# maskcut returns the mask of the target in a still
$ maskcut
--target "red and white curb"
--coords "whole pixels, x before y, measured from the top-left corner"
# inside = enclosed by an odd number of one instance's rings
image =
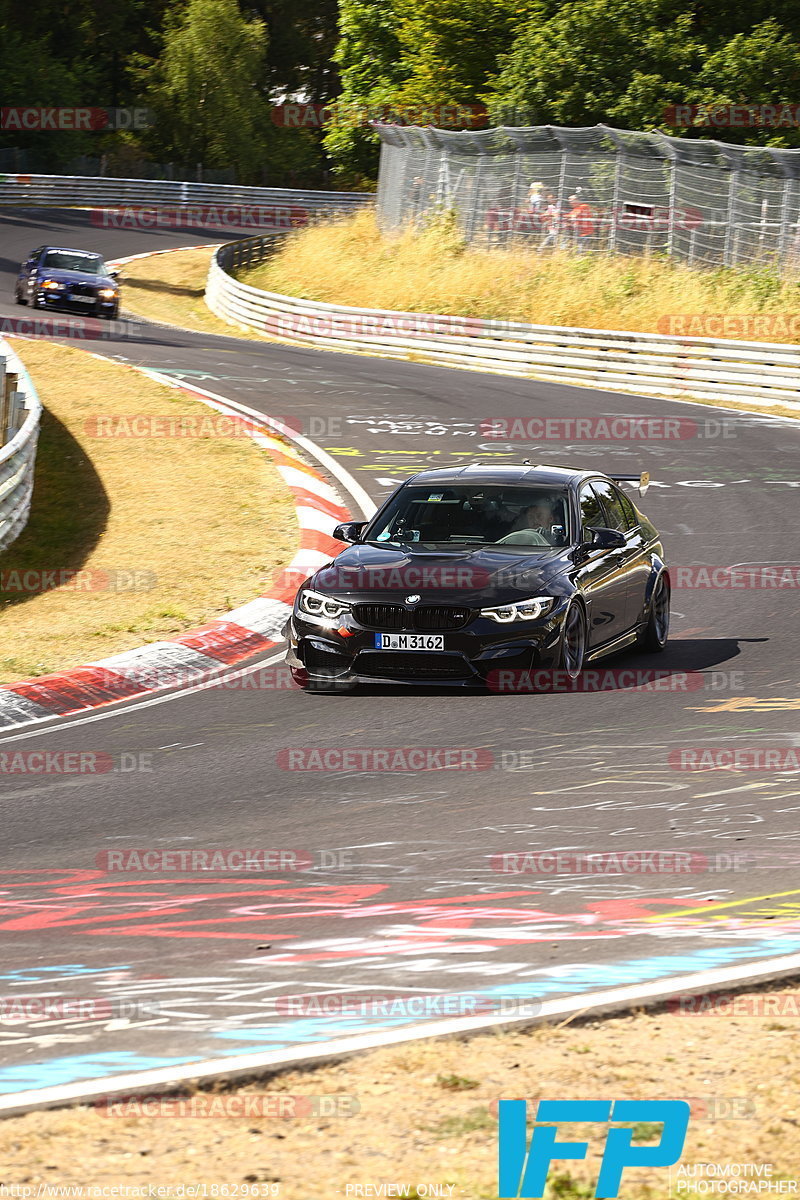
[[[249,437],[271,457],[294,498],[300,533],[300,548],[272,590],[189,632],[54,674],[37,677],[0,688],[0,729],[7,729],[85,710],[178,685],[198,683],[226,667],[278,646],[283,626],[292,610],[292,601],[300,581],[336,556],[345,547],[330,536],[335,525],[351,516],[336,489],[300,456],[295,443],[340,481],[367,517],[376,509],[368,495],[341,465],[304,437],[258,411],[193,386],[180,383],[151,369],[119,364],[141,372],[160,384],[182,391],[211,408],[228,415],[247,418]]]

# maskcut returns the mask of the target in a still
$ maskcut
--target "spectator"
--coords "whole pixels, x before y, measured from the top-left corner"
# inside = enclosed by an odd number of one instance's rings
[[[578,194],[574,194],[569,197],[570,210],[567,216],[574,243],[579,253],[590,247],[595,234],[595,223],[590,206],[581,200]]]
[[[547,192],[545,196],[545,207],[542,219],[542,227],[544,235],[539,247],[540,251],[558,246],[561,228],[561,208],[553,192]]]
[[[544,186],[542,182],[532,182],[529,187],[528,191],[527,208],[532,214],[539,215],[543,212],[545,205],[545,200],[543,192]]]

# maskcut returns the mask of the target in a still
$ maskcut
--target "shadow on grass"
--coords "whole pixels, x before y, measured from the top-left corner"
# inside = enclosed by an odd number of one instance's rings
[[[32,507],[28,524],[22,534],[0,557],[0,567],[3,577],[0,587],[0,610],[28,601],[54,585],[36,575],[24,578],[22,572],[48,572],[80,569],[97,543],[106,525],[110,509],[110,501],[91,460],[65,426],[45,409],[39,436]]]
[[[195,287],[167,283],[161,280],[133,279],[122,279],[123,297],[125,291],[131,292],[138,291],[148,291],[169,293],[178,296],[183,296],[195,298],[203,296],[205,289],[205,280],[199,285]]]

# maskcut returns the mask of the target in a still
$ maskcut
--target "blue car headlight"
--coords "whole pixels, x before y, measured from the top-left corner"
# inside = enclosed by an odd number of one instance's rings
[[[534,620],[546,614],[553,608],[556,600],[552,597],[535,597],[499,606],[484,608],[480,609],[480,615],[502,624],[524,621]]]

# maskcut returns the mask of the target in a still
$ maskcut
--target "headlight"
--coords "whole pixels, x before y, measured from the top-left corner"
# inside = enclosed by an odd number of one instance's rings
[[[99,296],[103,298],[110,299],[114,298],[117,294],[117,290],[113,288],[103,288],[99,290]]]
[[[553,597],[536,597],[504,605],[481,609],[480,615],[491,619],[498,623],[511,623],[517,621],[536,619],[546,614],[553,606],[555,602]]]
[[[327,627],[334,627],[338,620],[351,609],[351,605],[347,602],[319,593],[311,589],[303,589],[299,592],[297,601],[299,611],[312,622]]]
[[[65,285],[61,282],[50,280],[43,280],[40,285],[44,289],[51,290],[63,288]]]

